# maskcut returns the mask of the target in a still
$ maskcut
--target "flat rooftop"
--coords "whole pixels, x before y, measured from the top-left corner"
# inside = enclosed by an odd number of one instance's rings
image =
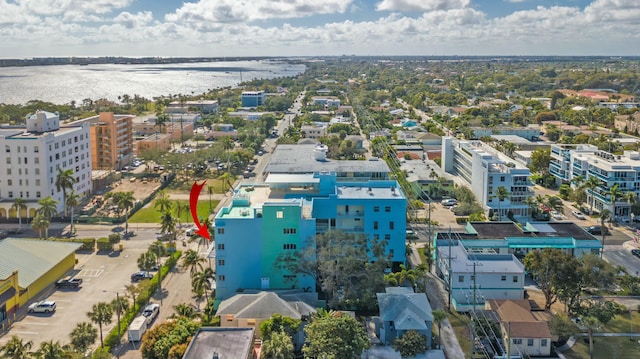
[[[521,273],[525,270],[522,264],[514,255],[496,254],[470,254],[464,249],[462,245],[453,245],[451,248],[451,270],[455,273],[474,273],[473,263],[477,263],[475,270],[478,273]],[[440,258],[448,258],[449,254],[449,246],[444,247],[440,246],[438,249]]]
[[[332,172],[339,173],[389,173],[390,171],[386,163],[381,160],[374,161],[360,160],[336,160],[330,159],[320,160],[316,160],[314,154],[315,144],[301,144],[299,145],[278,145],[272,154],[270,160],[265,169],[265,173],[289,173],[293,174],[298,173]]]
[[[220,358],[248,358],[253,349],[254,335],[254,328],[231,328],[209,327],[204,327],[199,329],[193,338],[182,359],[196,359],[213,358],[214,353],[218,354]]]
[[[518,238],[572,238],[578,240],[583,240],[592,241],[598,239],[587,232],[581,227],[572,222],[535,222],[529,223],[523,228],[518,227],[514,222],[471,222],[466,225],[467,232],[456,232],[452,235],[452,239],[458,239],[467,240],[471,239],[484,240],[501,239],[517,237]],[[437,239],[449,239],[449,233],[447,232],[437,232]]]
[[[404,198],[403,193],[397,188],[393,187],[391,188],[387,187],[381,188],[361,186],[356,187],[342,186],[337,186],[337,196],[340,198],[356,199],[371,198],[391,200],[400,199]]]

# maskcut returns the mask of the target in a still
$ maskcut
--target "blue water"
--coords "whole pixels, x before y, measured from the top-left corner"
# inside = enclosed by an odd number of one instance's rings
[[[294,76],[305,71],[305,65],[294,65],[276,61],[263,60],[259,61],[234,61],[199,63],[134,65],[104,64],[83,66],[75,65],[20,67],[8,67],[0,68],[0,103],[11,104],[24,104],[31,100],[40,100],[64,105],[74,100],[78,105],[85,99],[97,100],[102,98],[117,101],[119,96],[127,94],[132,98],[136,95],[151,99],[171,94],[198,95],[216,88],[238,85],[240,82],[258,78],[269,78]]]

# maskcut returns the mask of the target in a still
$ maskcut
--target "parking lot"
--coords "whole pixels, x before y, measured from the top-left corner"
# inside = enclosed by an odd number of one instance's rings
[[[50,340],[59,341],[63,344],[70,342],[69,335],[78,322],[89,321],[87,313],[91,311],[93,304],[101,301],[110,302],[116,297],[116,291],[123,297],[125,293],[124,286],[130,284],[130,275],[138,270],[137,259],[155,239],[156,229],[149,228],[139,230],[137,234],[133,239],[122,242],[124,246],[123,252],[105,253],[77,254],[78,263],[74,271],[75,276],[83,279],[83,285],[78,289],[55,289],[53,285],[36,299],[41,300],[54,300],[58,306],[56,312],[51,314],[37,313],[28,314],[21,320],[13,324],[9,332],[0,339],[0,345],[6,343],[12,335],[16,335],[25,340],[33,342],[33,347],[37,348],[41,342]],[[112,323],[104,326],[103,331],[105,337],[116,324],[115,314]]]

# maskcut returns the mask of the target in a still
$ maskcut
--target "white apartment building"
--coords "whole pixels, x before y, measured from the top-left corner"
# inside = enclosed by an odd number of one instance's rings
[[[624,155],[615,155],[605,151],[598,150],[596,146],[590,145],[570,145],[559,144],[551,146],[551,152],[550,173],[562,181],[570,182],[580,175],[587,182],[591,176],[599,179],[599,185],[592,191],[587,188],[587,205],[600,212],[603,208],[608,208],[616,217],[630,217],[631,204],[623,197],[627,193],[634,193],[636,197],[640,194],[640,153],[635,151],[624,151]],[[611,195],[611,189],[618,184],[619,197],[612,204]]]
[[[302,125],[300,130],[303,135],[304,138],[317,139],[324,137],[327,135],[327,125],[325,124],[315,124],[311,125]]]
[[[10,209],[16,198],[23,198],[26,202],[28,217],[32,219],[38,206],[38,200],[51,196],[54,200],[58,201],[58,211],[63,212],[63,192],[57,190],[55,183],[59,168],[63,170],[72,169],[77,181],[74,186],[75,193],[81,195],[90,194],[92,189],[91,176],[92,167],[89,122],[65,127],[60,127],[59,115],[43,111],[39,111],[34,114],[28,115],[26,119],[26,127],[10,127],[0,128],[0,150],[2,154],[0,161],[4,165],[0,167],[0,216],[7,218],[16,216],[15,211]]]
[[[470,186],[478,201],[485,209],[490,219],[497,213],[502,220],[506,220],[510,212],[516,217],[528,217],[530,209],[526,202],[529,197],[533,196],[532,185],[529,179],[531,175],[530,170],[526,167],[484,143],[476,140],[468,141],[459,140],[452,137],[442,137],[442,160],[441,165],[445,172],[456,175]],[[507,188],[508,196],[501,201],[496,194],[500,186]]]

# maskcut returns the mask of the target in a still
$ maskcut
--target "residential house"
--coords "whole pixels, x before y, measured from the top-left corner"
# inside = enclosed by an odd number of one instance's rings
[[[206,327],[201,327],[191,340],[182,358],[183,359],[223,359],[227,358],[242,359],[260,359],[260,347],[255,345],[255,330],[251,328]]]
[[[640,132],[640,112],[635,112],[630,115],[621,115],[615,116],[614,125],[616,129],[622,132],[629,133],[636,133]]]
[[[415,331],[427,337],[427,348],[431,348],[431,341],[432,337],[431,332],[433,320],[433,316],[431,306],[425,293],[414,293],[412,288],[406,287],[389,287],[385,289],[385,293],[377,293],[380,315],[377,319],[376,328],[376,333],[381,342],[385,345],[391,345],[395,339],[400,337],[408,331]]]
[[[311,99],[313,104],[316,105],[320,105],[324,107],[326,109],[333,108],[337,108],[341,106],[341,102],[339,98],[335,96],[313,96]]]
[[[538,356],[545,357],[551,356],[551,348],[552,334],[549,327],[550,318],[550,314],[539,308],[534,312],[531,301],[527,300],[490,300],[486,302],[486,309],[493,311],[499,319],[504,348],[508,348],[509,356],[534,357]]]

